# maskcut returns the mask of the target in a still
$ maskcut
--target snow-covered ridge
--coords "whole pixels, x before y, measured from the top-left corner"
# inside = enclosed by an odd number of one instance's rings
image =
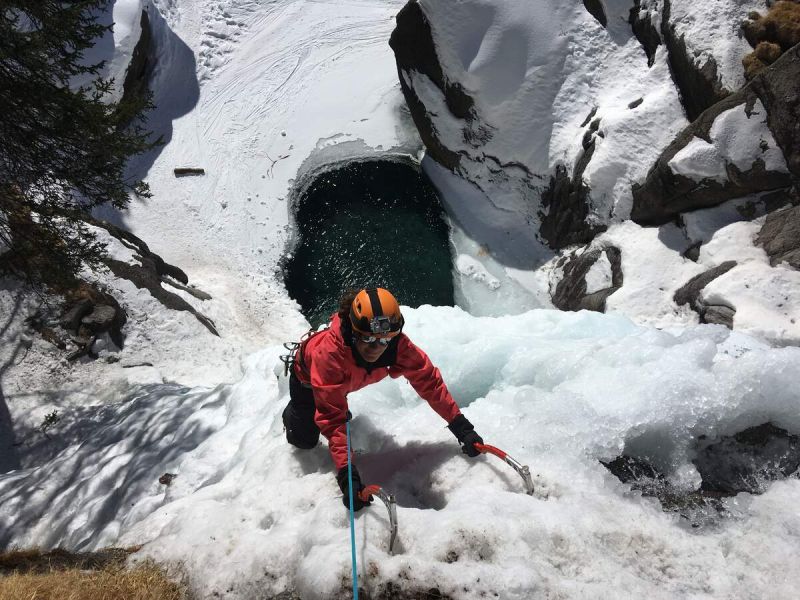
[[[425,165],[470,244],[455,241],[462,260],[479,261],[499,282],[509,278],[529,291],[528,305],[591,306],[596,310],[620,311],[642,323],[677,325],[707,318],[676,302],[674,294],[701,271],[719,266],[696,250],[716,235],[715,246],[737,239],[727,254],[732,261],[758,263],[728,276],[739,283],[709,297],[728,309],[724,323],[781,344],[797,344],[797,306],[792,292],[777,298],[768,291],[778,280],[780,289],[792,289],[797,275],[792,270],[768,268],[756,241],[764,213],[796,200],[790,173],[796,157],[791,108],[797,93],[781,83],[796,78],[798,61],[790,53],[745,88],[741,58],[748,48],[740,24],[757,3],[726,0],[700,5],[682,0],[637,2],[632,12],[627,4],[589,3],[553,7],[543,3],[479,1],[452,5],[423,0],[409,2],[401,13],[392,39],[404,92],[431,158],[445,168]],[[546,245],[558,250],[569,263],[579,256],[578,244],[600,257],[607,246],[622,253],[620,282],[604,304],[576,297],[566,302],[558,292],[559,278],[572,271]],[[701,238],[693,236],[685,224],[705,219],[691,212],[727,203],[717,211],[726,215],[739,206],[741,222],[758,218],[746,233],[715,232],[713,217]],[[527,276],[503,249],[512,235],[515,256],[525,256]],[[575,281],[566,285],[589,297],[594,283]],[[696,100],[702,115],[690,124],[683,113]],[[642,48],[644,23],[659,43]],[[627,222],[629,218],[660,230],[650,231]],[[758,311],[753,312],[753,289],[759,289]],[[679,229],[663,223],[680,218]],[[420,31],[431,40],[419,46]],[[717,90],[701,98],[705,86]],[[462,284],[473,286],[462,270]],[[481,256],[474,248],[490,249]]]

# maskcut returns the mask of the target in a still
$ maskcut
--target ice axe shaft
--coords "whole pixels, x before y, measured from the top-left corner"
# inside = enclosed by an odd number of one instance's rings
[[[368,485],[359,492],[359,498],[364,502],[369,501],[369,496],[377,496],[385,505],[389,513],[390,529],[389,554],[393,555],[394,544],[396,540],[398,529],[396,507],[396,501],[394,495],[388,493],[379,486],[375,485]]]
[[[522,477],[528,495],[533,495],[534,489],[529,467],[520,463],[509,455],[504,451],[496,447],[487,444],[475,443],[474,446],[479,452],[492,454],[502,459],[516,471]]]

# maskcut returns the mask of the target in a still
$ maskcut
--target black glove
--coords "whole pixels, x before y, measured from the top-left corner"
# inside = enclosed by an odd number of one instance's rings
[[[463,453],[470,457],[477,457],[481,452],[473,445],[477,443],[482,444],[484,440],[474,430],[473,426],[468,419],[460,413],[448,426],[461,444]]]
[[[353,498],[353,510],[357,511],[371,504],[373,497],[369,495],[369,499],[365,502],[358,496],[359,492],[365,487],[361,481],[360,476],[355,466],[352,466]],[[343,494],[342,498],[344,506],[348,509],[350,508],[348,478],[348,469],[346,465],[340,469],[337,474],[337,481]]]

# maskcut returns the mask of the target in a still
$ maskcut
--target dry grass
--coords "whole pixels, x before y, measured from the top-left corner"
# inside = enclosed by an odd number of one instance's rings
[[[781,0],[772,5],[766,15],[755,13],[749,14],[749,20],[744,22],[742,26],[746,39],[757,50],[745,56],[742,62],[745,69],[745,75],[748,80],[752,79],[759,71],[776,60],[781,54],[800,42],[800,2],[785,0]]]
[[[99,553],[85,554],[74,554],[61,550],[45,553],[34,550],[19,551],[0,554],[0,572],[7,574],[0,575],[0,600],[187,600],[188,596],[184,588],[168,579],[165,574],[155,563],[145,562],[131,569],[124,567],[124,559],[131,551],[120,549],[110,549]]]
[[[754,52],[757,58],[766,64],[771,64],[777,60],[781,56],[782,52],[781,47],[777,44],[771,42],[763,41],[756,46]]]

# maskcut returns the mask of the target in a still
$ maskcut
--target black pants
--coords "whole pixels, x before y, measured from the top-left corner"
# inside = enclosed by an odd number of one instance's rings
[[[304,387],[293,372],[290,375],[290,400],[282,415],[288,443],[302,449],[310,449],[315,447],[319,441],[320,431],[314,420],[315,406],[313,392],[311,388]]]

